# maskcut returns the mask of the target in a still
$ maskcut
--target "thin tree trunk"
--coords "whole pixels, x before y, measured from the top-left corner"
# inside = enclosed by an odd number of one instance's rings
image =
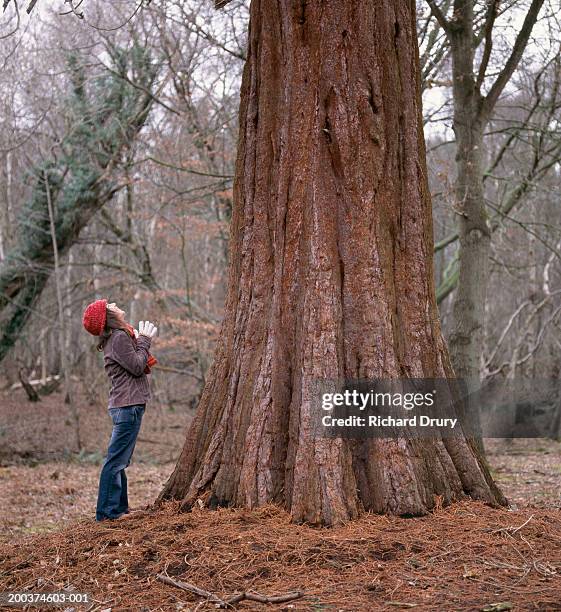
[[[176,467],[158,499],[181,499],[187,509],[200,497],[209,504],[255,506],[276,501],[288,509],[296,521],[333,525],[358,515],[363,509],[398,514],[423,514],[434,506],[436,494],[448,503],[468,495],[494,504],[505,502],[471,443],[464,439],[374,439],[362,442],[317,437],[312,429],[319,407],[313,394],[316,380],[454,376],[438,322],[433,275],[433,234],[422,125],[414,1],[410,0],[285,3],[257,0],[251,3],[248,57],[242,78],[239,143],[234,188],[229,289],[220,339],[198,410]]]
[[[459,153],[457,185],[457,218],[459,241],[459,276],[452,309],[453,323],[449,341],[452,361],[457,376],[474,383],[479,380],[485,316],[486,293],[488,281],[488,266],[490,251],[490,229],[487,221],[482,184],[481,153],[483,144],[480,126],[473,129],[457,129],[457,146]]]
[[[491,247],[491,229],[488,222],[483,183],[484,132],[499,97],[512,75],[523,53],[544,0],[532,0],[509,57],[484,96],[481,92],[492,48],[493,28],[500,2],[492,0],[488,3],[483,32],[485,40],[480,66],[474,74],[474,58],[476,43],[474,24],[474,0],[455,0],[451,19],[447,20],[431,0],[427,0],[447,34],[451,46],[453,81],[454,115],[453,127],[456,138],[456,153],[457,171],[455,208],[459,238],[457,286],[452,307],[452,330],[449,341],[452,363],[457,376],[465,380],[472,391],[479,386],[484,330],[487,288],[489,275],[489,259]],[[475,442],[480,456],[484,456],[483,440],[478,438]],[[471,406],[475,418],[479,417],[479,406]]]
[[[474,79],[473,2],[462,2],[461,13],[457,17],[463,26],[451,34],[453,61],[454,130],[456,138],[456,160],[457,170],[455,207],[459,240],[458,265],[459,269],[458,282],[452,309],[453,325],[449,341],[451,358],[457,376],[466,379],[471,383],[479,380],[480,360],[483,337],[484,316],[490,247],[490,229],[487,221],[482,178],[483,132],[486,121],[482,114],[483,99]]]
[[[41,330],[39,339],[40,347],[40,374],[41,384],[44,385],[48,374],[48,341],[47,336],[48,330],[45,328]]]
[[[55,216],[47,172],[44,173],[46,199],[47,203],[52,244],[52,248],[54,265],[54,277],[57,300],[58,312],[58,342],[60,351],[60,355],[62,374],[64,381],[65,403],[70,404],[71,410],[75,425],[75,431],[77,447],[78,452],[82,449],[79,414],[76,406],[73,400],[71,385],[70,372],[66,342],[66,330],[64,312],[64,304],[62,294],[62,284],[59,259],[59,255],[56,235]]]
[[[454,115],[453,127],[456,138],[456,155],[457,169],[455,210],[457,214],[459,244],[457,285],[452,312],[452,332],[450,336],[450,351],[453,365],[457,375],[475,383],[479,380],[482,350],[491,239],[491,229],[488,224],[483,184],[484,132],[504,87],[508,83],[522,56],[544,0],[532,0],[509,56],[491,84],[486,74],[492,49],[494,23],[500,4],[495,0],[488,3],[483,32],[484,40],[482,56],[478,70],[474,66],[475,47],[478,43],[474,23],[474,0],[455,0],[453,14],[448,20],[432,0],[427,0],[440,24],[445,30],[451,46],[453,79]],[[480,92],[485,81],[487,94]],[[454,288],[451,282],[446,294]]]
[[[6,199],[5,203],[6,207],[2,215],[2,223],[0,229],[0,261],[4,260],[6,253],[6,242],[7,235],[4,234],[4,228],[10,228],[12,222],[13,198],[12,194],[13,172],[12,163],[13,153],[9,150],[6,154]]]
[[[63,300],[64,323],[64,346],[68,361],[71,362],[75,359],[72,354],[73,349],[72,334],[72,325],[68,323],[73,320],[72,303],[72,272],[74,260],[74,252],[70,250],[67,257],[67,264],[65,268],[64,287],[65,292]]]
[[[458,260],[458,282],[452,306],[452,322],[449,340],[451,358],[455,373],[467,386],[469,397],[475,393],[480,383],[480,373],[484,334],[485,313],[491,243],[491,233],[487,218],[482,179],[483,126],[477,118],[480,95],[461,78],[464,73],[459,69],[455,81],[461,84],[456,88],[462,91],[456,94],[454,121],[454,130],[456,134],[457,162],[456,202],[457,224],[459,241]],[[480,409],[477,404],[467,403],[473,420],[479,421]],[[481,437],[474,440],[480,456],[485,457],[484,441]]]

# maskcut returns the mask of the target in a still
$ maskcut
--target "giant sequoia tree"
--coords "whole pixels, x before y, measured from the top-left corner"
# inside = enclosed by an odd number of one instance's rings
[[[346,379],[454,376],[438,321],[432,270],[432,226],[422,126],[414,1],[312,0],[305,2],[251,1],[247,60],[242,79],[239,140],[234,191],[229,288],[223,324],[212,369],[176,468],[158,499],[180,499],[185,510],[200,498],[209,505],[240,505],[252,507],[271,502],[283,504],[297,521],[332,524],[357,516],[362,509],[399,514],[423,514],[433,506],[437,494],[447,503],[467,495],[493,503],[505,503],[471,442],[465,438],[334,440],[314,435],[314,382],[319,379]]]

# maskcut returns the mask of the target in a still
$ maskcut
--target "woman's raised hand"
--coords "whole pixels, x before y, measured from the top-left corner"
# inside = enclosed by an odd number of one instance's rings
[[[153,326],[155,325],[149,321],[139,321],[139,335],[144,335],[152,338],[156,335],[157,331],[157,327]]]

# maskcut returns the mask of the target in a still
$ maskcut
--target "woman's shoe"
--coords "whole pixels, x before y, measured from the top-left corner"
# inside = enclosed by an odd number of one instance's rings
[[[95,518],[97,522],[111,521],[116,520],[122,517],[125,513],[126,512],[124,512],[114,517],[108,517],[106,516],[100,519]]]

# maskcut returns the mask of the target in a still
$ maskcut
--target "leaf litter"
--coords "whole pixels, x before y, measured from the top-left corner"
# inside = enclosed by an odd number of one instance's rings
[[[246,592],[270,596],[302,591],[303,596],[288,602],[268,605],[245,599],[232,605],[231,609],[250,610],[434,610],[561,610],[561,514],[556,510],[526,507],[518,510],[496,509],[470,500],[439,509],[424,517],[406,519],[369,514],[338,528],[321,528],[292,524],[286,511],[272,505],[253,510],[197,508],[188,513],[180,512],[178,502],[165,502],[161,507],[127,515],[115,521],[97,523],[91,518],[81,519],[56,532],[24,536],[12,543],[4,543],[0,555],[0,591],[70,588],[93,596],[90,612],[104,610],[213,610],[219,601]],[[173,585],[184,581],[213,596],[206,598]],[[171,578],[168,582],[158,579],[158,575]]]

